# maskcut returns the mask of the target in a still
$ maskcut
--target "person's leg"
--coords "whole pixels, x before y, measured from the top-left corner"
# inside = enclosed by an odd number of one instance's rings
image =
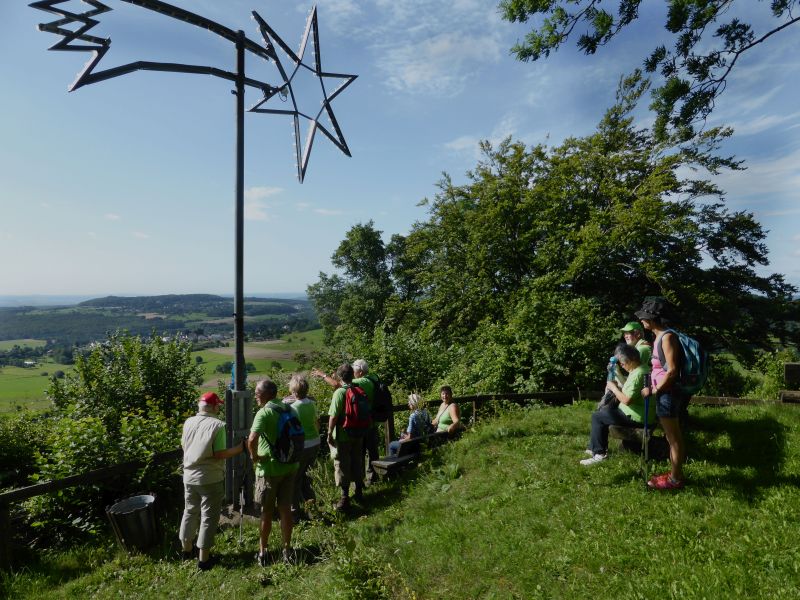
[[[312,487],[312,482],[311,478],[308,474],[308,471],[317,459],[319,452],[319,446],[317,445],[305,450],[307,461],[301,480],[301,489],[302,499],[307,502],[316,500],[316,495]]]
[[[364,461],[365,455],[364,446],[365,438],[354,438],[352,441],[353,450],[351,467],[352,479],[355,484],[355,491],[354,498],[358,501],[363,500],[364,476],[365,478]]]
[[[185,508],[182,517],[179,533],[179,538],[181,542],[183,552],[188,553],[192,551],[192,546],[198,530],[200,522],[200,498],[195,486],[188,484],[184,484],[184,488]]]
[[[395,441],[390,442],[389,447],[389,455],[392,456],[397,456],[399,452],[400,445],[400,441],[397,440]]]
[[[218,526],[222,504],[224,496],[224,482],[204,485],[199,487],[201,503],[201,512],[200,525],[197,543],[199,554],[198,558],[200,562],[207,562],[210,557],[210,551],[213,545],[215,534]]]
[[[377,481],[378,477],[372,466],[373,461],[379,460],[378,441],[378,429],[376,424],[373,424],[366,436],[365,441],[365,449],[368,455],[366,462],[366,481],[370,484]]]
[[[671,476],[674,481],[683,481],[683,473],[682,468],[685,457],[685,449],[683,437],[678,417],[662,418],[660,421],[670,448]]]
[[[287,552],[290,548],[293,520],[291,512],[291,504],[292,494],[294,487],[296,472],[280,477],[276,484],[276,499],[280,516],[280,521],[282,544],[282,548],[284,552],[284,559],[287,559]]]
[[[617,408],[606,407],[606,408],[592,412],[589,448],[593,454],[606,454],[608,447],[608,438],[609,426],[614,425],[629,427],[638,425],[629,419],[622,411]]]
[[[334,466],[335,482],[341,493],[341,497],[336,508],[341,510],[345,508],[349,505],[349,491],[351,479],[352,467],[351,468],[352,459],[351,455],[352,451],[352,443],[338,441],[335,450]]]
[[[304,496],[304,482],[306,478],[306,472],[312,462],[314,455],[310,451],[316,452],[317,447],[313,447],[304,449],[300,456],[298,468],[293,485],[293,491],[291,503],[291,508],[292,512],[299,512],[303,504]]]
[[[274,485],[271,477],[256,477],[255,501],[261,505],[261,517],[259,529],[259,557],[263,565],[266,559],[261,560],[261,557],[266,557],[268,546],[268,541],[271,530],[273,513],[276,499]]]

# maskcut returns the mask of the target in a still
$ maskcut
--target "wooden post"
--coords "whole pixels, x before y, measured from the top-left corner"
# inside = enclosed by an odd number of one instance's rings
[[[472,416],[471,420],[473,426],[476,422],[477,418],[477,400],[473,400],[472,403]]]
[[[393,406],[389,416],[386,422],[385,431],[385,456],[389,455],[389,443],[395,439],[394,412],[394,408]]]
[[[800,363],[785,363],[784,368],[784,373],[785,385],[787,389],[793,389],[795,390],[800,389]]]

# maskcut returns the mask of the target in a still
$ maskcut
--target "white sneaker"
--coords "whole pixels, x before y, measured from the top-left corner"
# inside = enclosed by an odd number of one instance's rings
[[[586,466],[592,465],[603,461],[607,459],[607,454],[595,454],[590,458],[584,459],[580,461],[580,464]]]
[[[593,454],[592,450],[588,449],[587,449],[583,452],[588,456],[593,456]]]

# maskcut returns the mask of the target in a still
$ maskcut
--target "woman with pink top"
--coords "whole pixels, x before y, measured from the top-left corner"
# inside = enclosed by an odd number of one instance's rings
[[[647,482],[650,489],[663,490],[680,489],[684,487],[684,478],[682,468],[686,452],[679,419],[682,408],[689,398],[676,386],[683,355],[677,335],[669,329],[671,308],[666,300],[657,297],[645,299],[641,309],[635,313],[646,330],[652,331],[656,338],[653,344],[651,381],[651,385],[642,389],[642,395],[656,397],[656,414],[665,433],[670,449],[671,470],[666,473],[654,476]],[[663,351],[664,364],[661,363],[657,349],[660,345]]]

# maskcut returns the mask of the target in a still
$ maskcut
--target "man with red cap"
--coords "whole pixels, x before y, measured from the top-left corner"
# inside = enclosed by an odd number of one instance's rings
[[[197,535],[198,565],[199,570],[209,570],[215,562],[209,556],[218,524],[224,495],[224,460],[237,455],[244,450],[244,440],[236,446],[226,449],[225,423],[217,417],[222,400],[213,391],[202,394],[198,402],[198,413],[184,422],[181,445],[183,449],[183,477],[185,496],[185,505],[179,533],[185,559],[191,559],[193,542]]]

